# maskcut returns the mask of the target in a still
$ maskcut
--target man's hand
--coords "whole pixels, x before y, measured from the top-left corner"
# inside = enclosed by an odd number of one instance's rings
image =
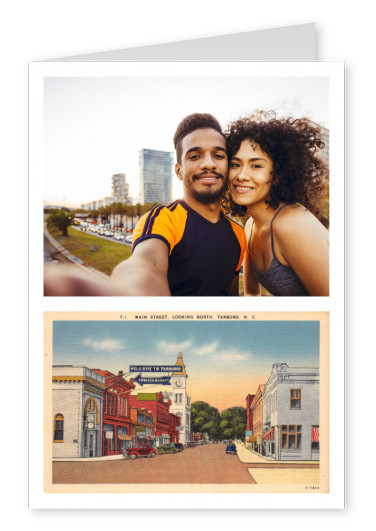
[[[114,270],[110,279],[110,286],[123,292],[126,291],[128,295],[139,296],[167,296],[171,295],[167,280],[168,262],[168,248],[165,242],[156,238],[150,238],[138,244],[135,249],[131,257],[120,264]]]
[[[80,271],[75,265],[60,265],[56,267],[46,267],[44,278],[44,296],[110,296],[123,295],[110,286],[108,281],[97,278],[92,275],[88,272]]]

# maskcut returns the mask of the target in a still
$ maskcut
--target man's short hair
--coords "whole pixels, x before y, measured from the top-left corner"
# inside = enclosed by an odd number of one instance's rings
[[[173,138],[176,154],[178,164],[181,164],[182,148],[181,150],[182,139],[189,134],[198,129],[211,128],[217,131],[224,137],[220,124],[216,118],[210,114],[200,113],[194,113],[184,118],[178,126],[175,133]]]

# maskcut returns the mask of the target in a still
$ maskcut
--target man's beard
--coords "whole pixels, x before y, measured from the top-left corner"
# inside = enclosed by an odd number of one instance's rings
[[[199,191],[190,186],[190,192],[193,197],[198,201],[203,204],[208,204],[217,203],[221,198],[223,194],[227,187],[225,178],[222,174],[218,174],[218,179],[222,179],[222,186],[219,188],[215,188],[214,185],[208,186],[206,190]]]

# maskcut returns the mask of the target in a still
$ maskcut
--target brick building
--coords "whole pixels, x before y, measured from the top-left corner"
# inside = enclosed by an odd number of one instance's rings
[[[131,407],[130,413],[131,417],[131,433],[132,441],[134,441],[134,445],[145,443],[149,444],[151,446],[155,447],[155,418],[151,410],[141,406],[139,407]]]
[[[253,434],[249,442],[251,449],[261,454],[262,450],[263,421],[263,401],[264,385],[259,385],[256,393],[252,401],[251,406],[253,426]]]
[[[130,406],[129,401],[131,392],[135,387],[132,380],[128,381],[123,378],[123,370],[116,375],[106,370],[94,369],[92,370],[105,378],[105,385],[103,407],[102,434],[102,455],[113,455],[122,453],[128,447],[132,446]]]
[[[163,392],[158,392],[156,393],[140,393],[129,397],[131,407],[139,410],[143,408],[146,409],[155,420],[155,442],[157,446],[170,442],[170,414],[169,410],[171,405],[171,400],[165,398]]]
[[[250,442],[250,439],[253,435],[253,412],[251,408],[251,405],[255,396],[256,395],[252,395],[248,394],[246,398],[246,408],[247,418],[246,425],[245,440],[246,444]]]
[[[179,430],[181,417],[172,413],[169,413],[170,419],[170,428],[169,432],[170,442],[179,442]]]

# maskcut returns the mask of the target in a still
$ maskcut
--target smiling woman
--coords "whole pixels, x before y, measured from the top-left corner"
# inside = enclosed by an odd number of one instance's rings
[[[227,132],[227,145],[229,157],[228,191],[225,195],[223,207],[234,215],[251,216],[246,225],[248,248],[244,263],[244,286],[246,295],[261,295],[261,284],[274,296],[329,296],[329,245],[328,230],[316,219],[320,212],[320,200],[324,189],[323,182],[327,175],[327,168],[316,152],[325,146],[320,137],[320,129],[309,124],[307,120],[286,119],[257,122],[246,117],[231,124]]]

